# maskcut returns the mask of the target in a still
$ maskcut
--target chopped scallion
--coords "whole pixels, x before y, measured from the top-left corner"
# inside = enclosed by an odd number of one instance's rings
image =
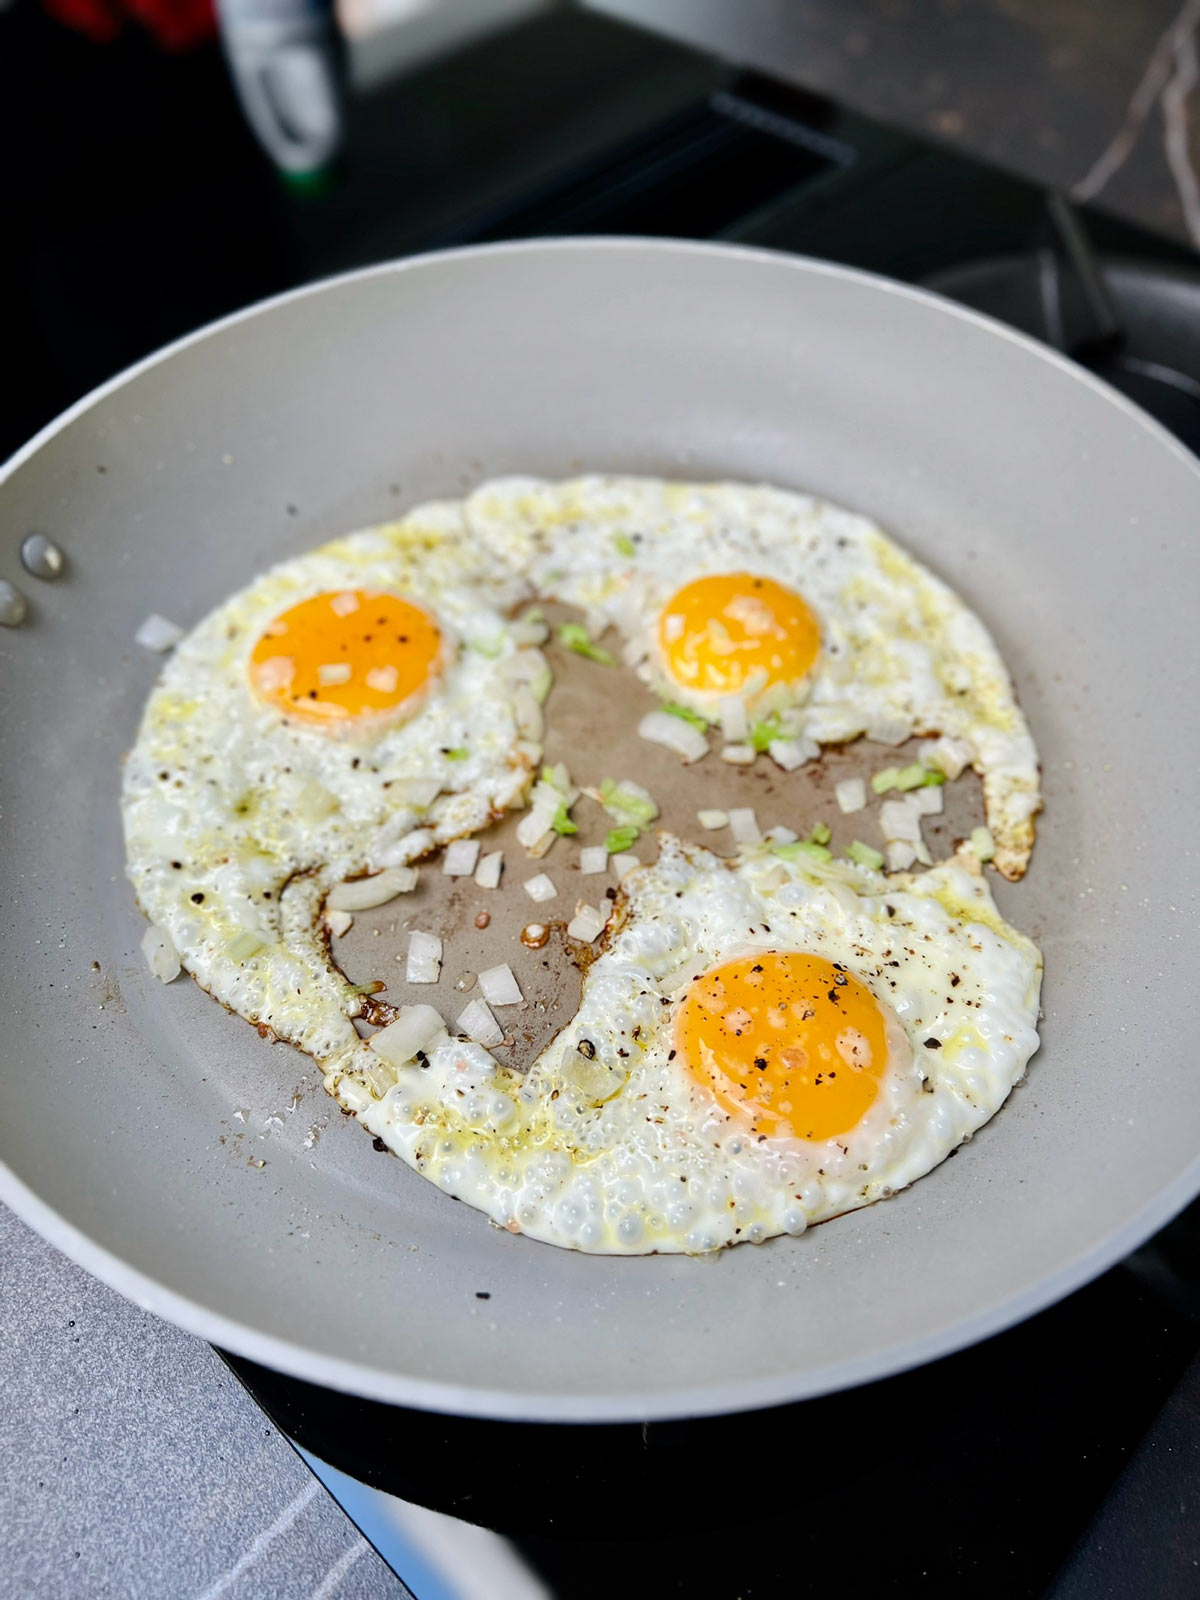
[[[881,852],[860,841],[855,840],[848,847],[846,851],[847,857],[862,867],[877,871],[884,866],[884,857]]]
[[[561,623],[558,629],[558,639],[563,646],[588,659],[609,666],[616,666],[615,658],[606,650],[594,642],[583,624],[572,622]]]
[[[617,855],[631,850],[639,837],[640,831],[638,827],[630,825],[611,829],[607,833],[605,841],[605,848],[610,855]]]
[[[576,825],[570,818],[566,804],[564,802],[559,804],[551,821],[551,826],[554,832],[559,835],[574,835],[578,830]]]
[[[663,711],[682,720],[701,731],[706,731],[709,725],[708,720],[699,713],[688,707],[675,702],[663,702],[662,707]]]

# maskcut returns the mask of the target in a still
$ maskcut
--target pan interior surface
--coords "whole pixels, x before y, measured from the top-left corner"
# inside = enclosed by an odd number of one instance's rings
[[[53,1240],[138,1301],[253,1359],[373,1397],[481,1416],[616,1420],[718,1412],[796,1398],[883,1375],[987,1334],[1063,1294],[1137,1243],[1200,1188],[1200,1086],[1184,1024],[1194,983],[1197,870],[1190,791],[1197,691],[1200,472],[1168,437],[1103,386],[1020,338],[930,297],[838,268],[756,252],[636,241],[563,241],[429,257],[318,285],[216,326],[108,386],[18,457],[0,488],[8,559],[29,530],[50,533],[70,554],[65,578],[37,588],[28,625],[1,637],[5,1063],[0,1079],[1,1194]],[[503,472],[567,475],[584,470],[755,480],[816,492],[871,516],[956,588],[991,628],[1012,671],[1042,756],[1047,807],[1028,879],[995,889],[1003,913],[1045,951],[1043,1046],[1006,1108],[959,1155],[899,1196],[810,1231],[711,1259],[586,1257],[508,1235],[380,1153],[325,1095],[308,1060],[257,1035],[186,981],[164,988],[147,973],[138,946],[144,927],[123,876],[117,777],[159,662],[132,642],[151,611],[188,626],[272,562]]]

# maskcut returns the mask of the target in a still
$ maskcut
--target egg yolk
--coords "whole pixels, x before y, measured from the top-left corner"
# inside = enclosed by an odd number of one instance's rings
[[[256,643],[250,659],[249,677],[255,694],[293,719],[338,732],[395,718],[426,689],[442,668],[443,641],[438,625],[426,611],[396,594],[359,590],[322,593],[302,601],[275,618]]]
[[[675,1019],[675,1047],[686,1068],[727,1110],[750,1118],[756,1134],[824,1140],[854,1127],[873,1103],[887,1059],[885,1020],[879,1003],[863,983],[841,967],[821,957],[799,952],[766,952],[727,962],[692,982]]]
[[[819,652],[820,631],[812,610],[798,593],[768,578],[743,572],[703,576],[680,589],[663,609],[659,621],[659,645],[669,673],[683,687],[726,695],[739,693],[755,678],[763,686],[795,682],[811,669]]]

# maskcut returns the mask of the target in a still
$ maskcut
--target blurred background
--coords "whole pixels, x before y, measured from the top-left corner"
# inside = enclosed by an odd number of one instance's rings
[[[13,381],[0,399],[0,452],[6,452],[86,389],[159,344],[244,303],[314,277],[440,244],[533,233],[623,231],[743,238],[850,260],[912,278],[1035,240],[1033,213],[999,174],[1075,195],[1155,236],[1136,251],[1184,261],[1200,237],[1200,191],[1191,164],[1197,5],[1164,0],[737,0],[338,0],[8,0],[0,5],[0,132],[6,157],[6,243],[0,262]]]

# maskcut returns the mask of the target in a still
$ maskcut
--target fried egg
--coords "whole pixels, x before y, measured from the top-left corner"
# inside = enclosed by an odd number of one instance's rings
[[[469,527],[514,570],[526,574],[540,594],[583,608],[593,634],[614,626],[625,640],[625,659],[663,699],[717,722],[734,702],[748,718],[775,718],[788,738],[824,745],[865,735],[896,745],[913,734],[941,734],[962,744],[980,775],[999,871],[1018,878],[1028,865],[1040,802],[1037,754],[1003,662],[983,623],[944,583],[904,552],[871,521],[816,499],[768,487],[731,484],[695,485],[634,478],[588,477],[560,483],[516,477],[483,485],[465,503]]]
[[[698,1252],[787,1233],[895,1193],[934,1168],[998,1110],[1035,1051],[1041,962],[1036,946],[1003,922],[970,856],[901,882],[842,863],[782,858],[766,845],[747,848],[732,862],[663,834],[659,859],[625,877],[605,947],[586,973],[579,1013],[523,1074],[501,1066],[487,1050],[435,1027],[408,1062],[390,1061],[381,1036],[354,1045],[328,1065],[327,1087],[416,1171],[509,1230],[582,1251],[609,1253]]]
[[[529,684],[546,665],[507,618],[526,586],[467,534],[458,505],[426,506],[400,522],[354,534],[272,569],[209,615],[179,645],[150,697],[124,773],[122,799],[128,872],[143,910],[201,986],[252,1022],[323,1060],[357,1040],[353,1020],[363,1001],[331,962],[319,910],[330,887],[344,880],[415,860],[441,843],[480,830],[519,798],[540,752],[541,713]]]

